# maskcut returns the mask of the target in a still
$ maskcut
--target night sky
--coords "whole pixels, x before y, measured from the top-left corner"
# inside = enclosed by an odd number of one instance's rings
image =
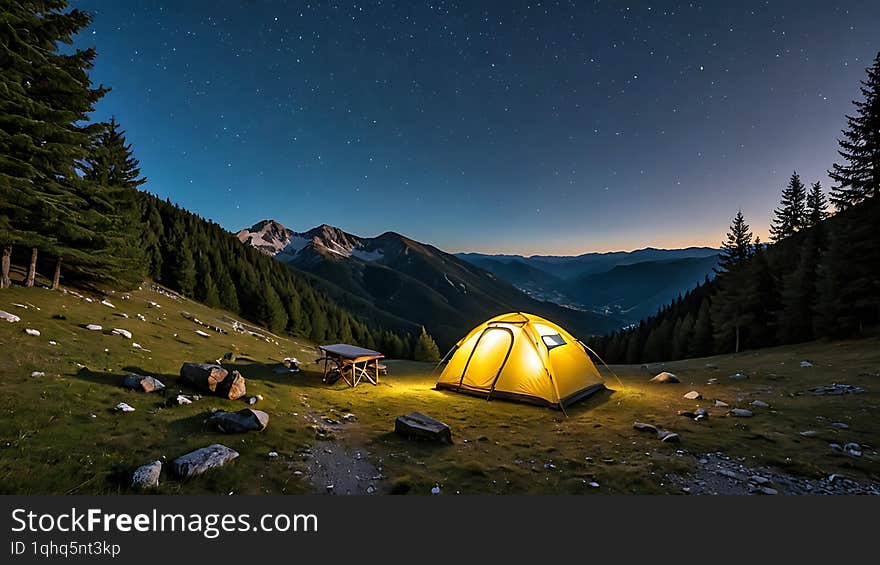
[[[150,2],[72,1],[95,16],[94,25],[80,35],[76,45],[99,50],[93,79],[114,89],[98,106],[98,120],[114,115],[123,125],[150,182],[145,187],[235,231],[266,217],[300,231],[326,222],[366,237],[393,230],[450,251],[577,254],[588,251],[718,244],[738,207],[762,236],[781,188],[795,168],[806,182],[830,183],[825,173],[836,157],[836,141],[866,68],[880,48],[880,2],[542,2],[231,2],[222,0]]]

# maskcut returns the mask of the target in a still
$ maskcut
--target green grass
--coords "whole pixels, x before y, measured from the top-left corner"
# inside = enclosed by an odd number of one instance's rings
[[[342,444],[350,451],[361,450],[386,477],[377,483],[380,492],[426,494],[436,484],[446,493],[673,493],[663,475],[689,472],[696,455],[716,450],[746,458],[749,465],[771,465],[789,473],[814,476],[836,473],[876,482],[880,476],[878,401],[880,378],[880,339],[818,343],[659,365],[646,372],[635,366],[614,367],[623,383],[608,377],[609,391],[569,408],[567,416],[554,410],[433,390],[432,366],[408,361],[388,361],[389,373],[376,387],[366,384],[355,389],[321,384],[312,343],[273,336],[269,342],[244,334],[197,336],[198,326],[180,316],[182,309],[214,325],[224,314],[189,301],[176,301],[148,289],[132,292],[130,300],[108,296],[117,309],[49,290],[17,288],[0,291],[0,308],[21,316],[19,324],[0,323],[0,493],[92,494],[129,493],[130,473],[139,465],[163,457],[169,461],[193,449],[220,442],[242,453],[232,464],[182,483],[163,470],[159,493],[298,494],[321,490],[309,482],[302,451]],[[124,375],[132,371],[157,376],[174,392],[196,392],[178,383],[177,371],[183,361],[213,361],[232,349],[239,353],[234,365],[247,379],[248,393],[265,396],[257,406],[271,415],[268,429],[259,433],[226,436],[207,427],[204,422],[211,407],[232,411],[246,404],[208,396],[188,406],[165,407],[163,397],[127,391],[119,386]],[[453,431],[453,446],[409,442],[393,434],[395,416],[418,410],[448,423]],[[794,395],[798,391],[834,381],[866,386],[867,394],[824,397]],[[744,408],[755,398],[770,403],[750,419],[731,418],[711,405],[716,398]],[[316,440],[313,418],[337,418],[351,411],[358,422],[336,427],[331,440]],[[681,444],[666,444],[631,428],[635,420],[652,423],[681,434]],[[837,455],[828,448],[828,442],[868,444],[861,459]],[[302,360],[303,373],[279,376],[271,371],[287,355]],[[647,383],[652,374],[664,369],[674,372],[684,381],[677,386]],[[698,423],[676,415],[699,404],[710,409],[709,421]],[[106,333],[112,326],[132,331],[133,341]],[[117,413],[112,408],[123,400],[136,408],[134,413]],[[703,393],[703,401],[687,401],[681,396],[693,388]],[[740,370],[751,375],[748,381],[730,381],[727,376]],[[103,324],[105,333],[91,332],[80,326],[90,323]],[[843,420],[851,429],[839,431],[828,424]],[[25,326],[41,330],[39,338],[24,334]],[[798,433],[811,428],[819,437],[805,438]],[[12,303],[33,304],[41,309],[12,307]],[[816,364],[811,369],[798,366],[804,358]],[[147,308],[148,301],[159,302],[161,309]],[[32,371],[45,371],[44,377],[31,378]],[[152,352],[131,348],[135,341]],[[147,323],[135,319],[137,312],[147,316]],[[719,378],[719,384],[707,385],[709,377]]]

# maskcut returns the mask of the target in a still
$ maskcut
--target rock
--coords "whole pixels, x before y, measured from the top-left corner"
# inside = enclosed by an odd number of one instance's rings
[[[34,378],[41,378],[45,376],[45,372],[39,371],[34,371],[31,373],[31,377]]]
[[[662,442],[671,443],[680,443],[680,436],[677,434],[666,430],[662,430],[658,433],[658,437]]]
[[[592,481],[593,482],[589,482],[588,485],[589,486],[593,488],[599,488],[600,486],[600,484],[598,482]]]
[[[217,386],[217,393],[230,399],[231,400],[235,400],[243,397],[246,393],[246,380],[238,371],[234,370],[226,379]]]
[[[800,362],[800,367],[807,368],[815,366],[810,362],[805,360]]]
[[[766,495],[777,495],[778,491],[777,490],[770,487],[761,487],[758,491]]]
[[[832,422],[830,425],[835,428],[840,429],[848,429],[849,425],[845,423],[841,422]]]
[[[829,447],[832,451],[838,452],[842,452],[843,450],[842,446],[836,443],[831,443],[830,442]]]
[[[830,395],[859,394],[866,392],[864,388],[854,385],[833,383],[835,384],[816,387],[799,393],[797,394]]]
[[[715,399],[714,406],[717,407],[729,407],[729,404],[720,400]]]
[[[769,484],[771,481],[767,478],[759,475],[755,475],[751,477],[750,476],[749,481],[756,484],[761,485]]]
[[[200,336],[207,338],[211,335],[201,330],[195,330],[195,333]]]
[[[134,390],[139,390],[148,393],[165,389],[165,385],[160,381],[151,376],[147,376],[135,374],[129,374],[124,378],[123,385],[127,388]]]
[[[162,467],[162,462],[157,460],[144,465],[136,469],[133,474],[131,486],[134,489],[141,490],[159,487],[159,479]]]
[[[709,418],[709,414],[707,410],[699,406],[694,412],[694,419],[698,421]]]
[[[728,414],[735,417],[753,417],[753,412],[747,409],[733,408]]]
[[[751,406],[762,408],[766,408],[769,407],[769,404],[763,401],[759,400],[755,400],[750,403]]]
[[[49,345],[56,346],[57,344],[57,342],[53,340],[49,340]]]
[[[146,322],[146,317],[142,314],[138,313],[137,315],[136,313],[136,317],[139,321]]]
[[[426,415],[417,412],[413,412],[406,415],[400,416],[395,420],[395,432],[406,437],[413,439],[421,439],[448,443],[452,443],[451,434],[451,430],[448,425]]]
[[[353,414],[351,413],[347,413],[342,416],[342,420],[349,422],[352,422],[357,421],[357,417]]]
[[[40,336],[41,332],[38,330],[30,328],[25,328],[24,331],[27,335],[36,336]]]
[[[118,328],[114,328],[113,330],[112,328],[111,334],[115,335],[119,335],[124,337],[128,339],[132,339],[132,335],[130,331],[123,329]]]
[[[246,392],[245,379],[236,370],[231,373],[219,365],[198,363],[184,363],[180,370],[181,378],[200,389],[209,391],[221,396],[225,396],[231,400],[235,400],[242,397]]]
[[[187,405],[192,404],[192,400],[188,397],[184,395],[177,395],[175,399],[175,402],[179,405]]]
[[[186,454],[176,459],[172,463],[172,469],[177,476],[184,479],[199,475],[213,468],[221,467],[239,456],[239,453],[221,444],[213,444]]]
[[[711,385],[719,383],[718,382],[718,378],[713,377],[713,378],[708,379],[707,384]]]
[[[144,351],[145,352],[150,352],[152,351],[143,347],[139,344],[135,342],[136,343],[132,343],[132,348]]]
[[[247,403],[250,405],[254,405],[256,404],[258,400],[256,396],[252,396],[247,399]]]
[[[439,486],[434,486],[430,491],[432,495],[439,495],[441,492],[441,490]]]
[[[262,431],[268,424],[269,418],[268,414],[262,411],[248,408],[233,412],[218,411],[213,413],[207,422],[213,425],[220,431],[226,433],[244,433],[250,431]]]
[[[677,376],[671,373],[667,372],[662,372],[651,378],[649,382],[666,383],[672,384],[675,383],[679,383],[680,381]]]
[[[862,455],[862,451],[861,446],[857,443],[851,442],[843,445],[843,450],[850,455],[857,457],[859,457]]]
[[[639,422],[635,422],[633,425],[633,429],[640,431],[646,431],[651,432],[657,435],[659,431],[657,427],[651,424]]]
[[[808,430],[800,432],[800,435],[804,437],[816,437],[818,434],[818,432],[813,430]]]
[[[115,314],[117,316],[128,319],[129,317],[128,313],[120,312]]]
[[[153,308],[161,308],[161,305],[153,301],[149,301],[148,303],[148,307]]]
[[[276,458],[280,455],[275,451],[272,451],[268,453],[268,457],[271,458]]]
[[[119,411],[124,412],[132,412],[136,409],[132,407],[126,403],[122,402],[118,404],[117,404],[115,408]]]
[[[101,325],[93,324],[89,324],[84,327],[88,330],[95,331],[102,331],[102,329],[103,329]]]
[[[706,363],[705,366],[706,369],[716,370],[719,368],[718,365],[711,363]]]
[[[20,317],[2,310],[0,310],[0,319],[10,323],[15,323],[20,321]]]
[[[702,398],[701,394],[697,391],[693,390],[684,395],[683,398],[691,400],[695,400],[700,399]]]
[[[236,353],[232,351],[228,351],[223,355],[223,359],[225,360],[234,362],[236,359]]]
[[[739,372],[729,376],[729,379],[734,380],[744,380],[749,378],[748,374],[740,373]]]
[[[100,302],[100,304],[112,308],[117,308],[111,303],[107,300],[105,299]]]

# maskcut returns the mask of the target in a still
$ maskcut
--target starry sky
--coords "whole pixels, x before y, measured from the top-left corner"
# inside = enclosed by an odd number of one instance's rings
[[[77,47],[96,46],[99,55],[91,77],[113,89],[97,107],[96,120],[114,115],[122,123],[149,180],[145,187],[235,231],[269,217],[299,231],[325,222],[366,237],[392,230],[450,251],[562,254],[654,247],[718,245],[738,207],[759,234],[764,235],[779,194],[792,171],[829,187],[826,171],[836,157],[836,140],[865,71],[880,47],[880,3],[875,0],[759,2],[519,2],[418,2],[145,1],[73,0],[70,5],[93,13],[95,22],[77,38]]]

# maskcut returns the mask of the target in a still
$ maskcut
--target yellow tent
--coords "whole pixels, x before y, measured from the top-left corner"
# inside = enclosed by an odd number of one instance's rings
[[[497,316],[476,327],[454,346],[444,359],[446,365],[438,379],[437,388],[485,395],[487,399],[497,397],[512,398],[561,408],[604,388],[600,374],[588,355],[584,345],[561,327],[538,316],[518,312]]]

